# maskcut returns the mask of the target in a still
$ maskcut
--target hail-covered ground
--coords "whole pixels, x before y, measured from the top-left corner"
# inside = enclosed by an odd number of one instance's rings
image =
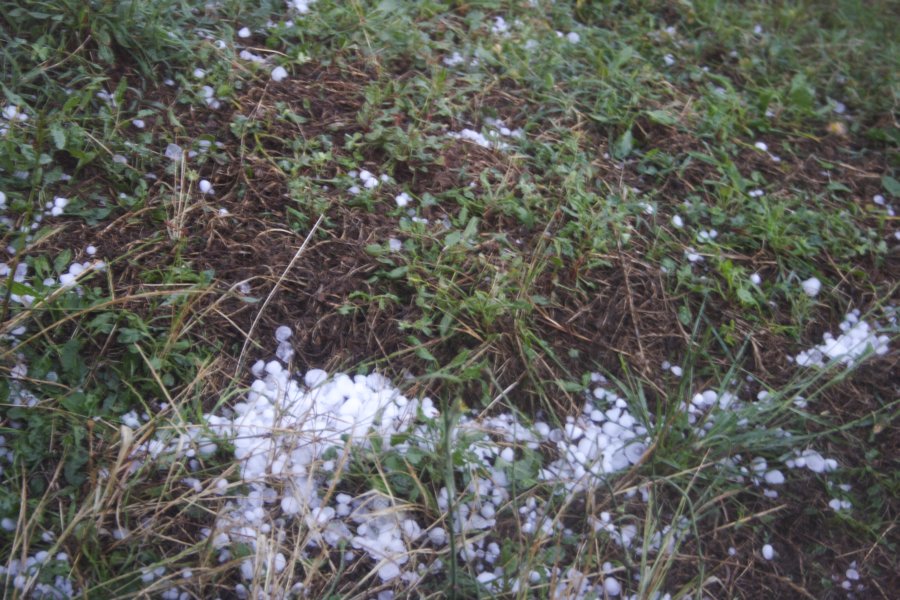
[[[592,373],[581,411],[556,424],[508,412],[463,413],[448,421],[430,398],[409,397],[380,373],[350,375],[314,369],[299,374],[274,356],[291,357],[291,329],[283,326],[276,331],[271,360],[258,360],[251,368],[253,383],[239,400],[194,422],[160,433],[130,449],[130,472],[167,468],[175,461],[186,461],[190,470],[200,471],[202,458],[214,455],[221,445],[232,449],[236,468],[218,477],[184,477],[178,484],[196,493],[226,498],[211,525],[196,532],[213,548],[220,564],[238,559],[239,581],[232,590],[240,598],[304,596],[304,584],[286,577],[284,590],[270,583],[302,556],[326,549],[347,565],[363,563],[376,575],[377,598],[386,599],[427,577],[445,573],[449,545],[488,593],[509,593],[550,586],[551,597],[596,598],[619,596],[623,588],[621,570],[606,562],[596,574],[545,568],[510,571],[499,565],[502,544],[511,527],[533,547],[549,546],[560,536],[583,535],[566,527],[553,508],[608,485],[610,478],[640,464],[654,441],[655,415],[637,414],[600,373]],[[440,488],[435,512],[427,513],[379,489],[362,489],[354,471],[374,468],[387,453],[405,457],[435,455],[443,445],[451,453],[456,489]],[[777,461],[751,456],[733,456],[720,465],[726,475],[775,498],[796,469],[826,475],[840,470],[839,462],[806,443],[789,444]],[[714,431],[719,420],[738,419],[741,427],[750,428],[754,413],[769,410],[773,392],[762,390],[754,401],[744,396],[749,386],[732,381],[718,389],[699,390],[680,405],[696,435]],[[594,534],[612,542],[633,560],[671,552],[692,532],[684,516],[652,531],[640,530],[637,519],[602,511],[587,518]],[[0,567],[16,589],[29,588],[32,597],[78,597],[78,582],[66,578],[68,555],[53,551],[54,532],[44,532],[45,548]],[[802,367],[849,366],[867,356],[888,351],[888,340],[854,311],[840,324],[841,336],[826,335],[823,344],[800,353],[795,361]],[[39,401],[21,381],[27,376],[28,364],[19,364],[11,388],[11,404],[29,406]],[[190,580],[191,572],[168,573],[166,567],[147,565],[141,579],[149,584],[160,578]],[[150,416],[132,411],[122,417],[122,425],[137,434]],[[544,496],[523,490],[523,464],[536,485],[551,491]],[[186,590],[175,584],[156,589],[165,598],[190,598]],[[851,503],[838,497],[850,487],[843,483],[829,506],[836,511],[852,510]],[[843,587],[860,591],[865,585],[851,565]],[[780,549],[767,543],[757,550],[765,560],[777,560]],[[648,490],[640,487],[625,494],[636,502],[648,500]],[[0,436],[1,457],[11,463],[13,458]],[[17,523],[5,518],[1,527],[13,531]],[[128,531],[114,530],[113,538],[126,538]],[[792,403],[802,410],[805,400],[797,396]],[[670,371],[680,376],[678,365],[664,365]]]
[[[686,441],[733,434],[751,436],[765,415],[779,411],[807,411],[808,401],[794,390],[772,389],[753,377],[687,382],[668,407],[648,407],[601,373],[585,373],[576,409],[563,417],[542,410],[526,416],[498,402],[481,411],[466,408],[478,401],[442,402],[414,393],[411,379],[393,380],[378,372],[333,372],[295,365],[295,331],[282,324],[239,379],[250,383],[235,397],[222,398],[209,413],[182,415],[163,428],[149,406],[118,416],[126,476],[134,481],[183,466],[189,474],[169,484],[204,507],[204,523],[186,533],[195,545],[206,549],[230,586],[221,597],[260,598],[314,597],[322,591],[298,572],[297,564],[361,578],[374,599],[400,597],[424,581],[447,580],[451,569],[465,569],[485,595],[540,595],[556,598],[639,598],[641,570],[630,566],[674,558],[680,546],[698,535],[685,514],[664,514],[651,521],[655,492],[642,484],[624,488],[621,511],[593,510],[589,499],[612,488],[650,459],[665,428],[670,437],[673,421],[686,424],[678,434]],[[6,404],[13,409],[35,409],[44,401],[29,378],[33,366],[16,347],[43,333],[36,317],[58,298],[85,296],[85,285],[121,267],[88,239],[53,259],[54,270],[35,268],[20,259],[23,251],[40,242],[38,231],[71,216],[77,188],[54,196],[31,215],[27,225],[7,214],[10,197],[0,189],[0,228],[23,242],[6,248],[0,271],[8,314],[0,340],[11,349]],[[842,463],[816,440],[777,428],[777,456],[732,455],[712,467],[725,479],[776,500],[791,483],[817,475],[831,497],[824,509],[838,515],[852,514],[851,486],[840,477]],[[865,315],[853,308],[815,345],[785,357],[800,379],[844,372],[891,350],[890,332],[898,328],[894,307]],[[75,598],[91,593],[57,540],[71,531],[36,530],[35,541],[0,565],[7,588],[32,598]],[[389,190],[389,205],[401,209],[396,236],[385,240],[392,254],[406,252],[401,232],[411,224],[451,229],[448,217],[435,224],[424,217],[419,196],[373,166],[343,165],[332,185],[350,200]],[[289,0],[290,18],[254,29],[238,26],[235,40],[208,39],[220,51],[230,43],[243,68],[258,70],[269,87],[291,82],[290,62],[250,40],[293,25],[314,9],[314,0]],[[687,236],[665,273],[676,268],[710,274],[718,240],[730,234],[720,225],[692,221],[693,204],[687,201],[663,220]],[[465,117],[458,120],[468,126],[442,129],[441,140],[509,156],[529,134],[511,119]],[[514,539],[537,555],[563,555],[560,541],[587,535],[616,550],[607,560],[588,569],[558,566],[567,560],[508,560],[507,541]],[[171,600],[195,597],[191,582],[198,576],[188,567],[146,561],[139,575],[148,592]],[[193,141],[159,141],[159,153],[177,170],[190,168],[225,143],[204,138]],[[197,108],[221,111],[228,101],[204,64],[181,74]],[[226,218],[229,210],[215,204],[223,194],[211,173],[192,181],[181,180],[172,189]],[[18,101],[2,108],[0,136],[37,118],[39,111]],[[460,47],[434,59],[451,71],[466,73],[482,67],[475,53]],[[819,277],[792,273],[784,284],[813,302],[828,290]],[[848,593],[864,593],[870,588],[853,559],[834,576],[836,585]],[[485,20],[483,33],[499,44],[524,24],[497,16]],[[773,539],[760,539],[752,556],[776,563],[794,551]],[[17,456],[0,433],[0,475],[9,471]],[[660,363],[660,378],[683,378],[689,369],[681,363]],[[554,42],[576,46],[583,43],[580,32],[550,31]],[[114,540],[129,540],[130,530],[117,522],[103,531]],[[881,217],[893,218],[893,209],[879,194],[870,201]],[[751,146],[773,164],[783,160],[759,140]],[[0,528],[10,533],[22,530],[23,521],[4,516]],[[133,169],[139,159],[115,153],[111,161]],[[575,506],[588,530],[575,528],[566,516]],[[101,90],[94,101],[116,109],[114,95]],[[98,486],[114,486],[116,474],[102,468]],[[13,436],[26,426],[12,417],[2,423]],[[767,193],[750,185],[741,195],[756,201]],[[527,39],[523,50],[536,53],[546,40]],[[677,590],[655,590],[649,597],[672,600]],[[643,215],[656,215],[657,204],[640,200]],[[746,278],[757,289],[768,283],[755,271]],[[130,126],[141,133],[148,127],[145,118],[132,118]],[[674,54],[663,55],[666,69],[679,63]],[[51,370],[42,383],[57,383],[59,376]],[[25,181],[31,174],[16,170],[14,178]],[[438,478],[443,484],[430,491],[427,485]],[[835,114],[847,108],[835,100]],[[179,223],[167,221],[177,236]],[[408,472],[397,471],[395,457]],[[146,172],[148,182],[161,176]]]

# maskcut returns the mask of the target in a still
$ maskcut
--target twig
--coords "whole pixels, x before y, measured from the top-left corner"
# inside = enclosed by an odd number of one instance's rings
[[[244,358],[246,351],[258,323],[267,306],[280,287],[283,281],[303,252],[307,246],[323,220],[325,216],[323,212],[319,217],[309,232],[302,244],[280,276],[275,285],[266,298],[253,321],[249,330],[246,335],[244,343],[236,364],[234,377],[238,377]]]

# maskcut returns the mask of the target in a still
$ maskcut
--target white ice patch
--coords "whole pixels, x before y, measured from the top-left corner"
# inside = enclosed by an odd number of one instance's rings
[[[450,132],[446,135],[453,139],[468,141],[486,148],[504,150],[508,148],[510,144],[503,139],[520,139],[524,137],[524,132],[520,129],[510,129],[503,121],[486,117],[484,133],[466,128],[458,132]]]
[[[826,332],[823,337],[823,343],[798,354],[794,359],[799,366],[820,368],[834,364],[841,364],[850,367],[858,363],[861,359],[870,354],[883,355],[889,351],[889,336],[877,334],[878,327],[861,320],[859,310],[854,310],[846,316],[844,320],[839,326],[842,333],[835,338],[830,332]]]

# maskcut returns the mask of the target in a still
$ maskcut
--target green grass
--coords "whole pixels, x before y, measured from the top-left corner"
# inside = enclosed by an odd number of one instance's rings
[[[274,328],[284,323],[295,329],[293,369],[385,373],[411,397],[431,396],[443,414],[414,435],[410,451],[374,445],[340,458],[341,492],[388,496],[391,510],[449,530],[457,515],[438,507],[440,489],[449,489],[452,507],[478,498],[469,485],[490,472],[471,451],[492,439],[466,419],[507,411],[557,426],[583,408],[592,372],[602,372],[654,440],[643,460],[587,493],[568,495],[539,479],[540,462],[555,457],[553,446],[518,450],[506,473],[514,484],[502,510],[501,587],[490,588],[458,553],[468,540],[452,535],[448,547],[413,552],[409,564],[441,565],[416,588],[428,597],[570,597],[579,576],[599,585],[610,572],[636,597],[844,597],[843,573],[856,561],[866,597],[890,597],[897,544],[897,352],[874,356],[848,370],[802,369],[785,359],[818,343],[854,308],[897,342],[897,220],[872,197],[898,203],[898,42],[888,2],[534,2],[315,2],[307,15],[287,14],[283,2],[19,2],[5,10],[0,27],[3,106],[19,107],[0,120],[0,189],[6,197],[0,228],[8,272],[0,281],[0,434],[5,439],[0,504],[4,566],[42,550],[69,555],[68,567],[48,565],[27,587],[65,575],[85,597],[130,597],[178,587],[199,597],[233,594],[249,546],[236,545],[225,563],[201,533],[242,489],[229,443],[191,465],[165,456],[137,469],[132,452],[149,439],[177,439],[210,412],[220,414],[246,395],[253,361],[272,358]],[[252,594],[303,584],[311,597],[367,597],[382,584],[375,564],[323,547],[305,547],[315,530],[294,519],[284,540],[267,539],[290,557],[288,569],[245,583]],[[741,469],[761,458],[776,466],[806,447],[839,460],[835,472],[789,471],[777,498],[766,497]],[[704,435],[689,421],[684,404],[701,390],[734,391],[741,409],[714,415]],[[649,544],[656,533],[673,551],[636,555],[593,527],[602,512]],[[525,133],[502,150],[449,139],[448,131],[485,130],[496,119]],[[43,284],[74,263],[102,259],[107,265],[79,274],[77,292]],[[519,509],[537,500],[554,526],[544,533],[523,533]],[[352,196],[350,171],[365,168],[390,180]],[[194,153],[182,164],[164,156],[169,143]],[[70,199],[62,216],[44,214],[57,196]],[[812,276],[823,284],[813,299],[799,285]],[[3,576],[5,594],[22,595],[22,582]],[[133,410],[148,417],[134,430],[121,424]],[[261,66],[238,56],[243,47],[269,61]],[[160,565],[167,575],[149,583],[140,574]],[[759,557],[764,543],[775,546],[779,561]],[[290,74],[281,84],[269,79],[275,64]],[[490,32],[498,15],[510,26],[506,35]],[[664,360],[683,367],[681,378],[660,369]],[[849,512],[829,509],[834,498],[852,501]],[[220,477],[231,482],[224,496],[209,486]],[[413,200],[403,209],[393,199],[402,191]],[[465,59],[459,66],[442,62],[455,51]],[[214,194],[199,193],[200,180],[210,180]],[[25,281],[14,278],[19,264],[29,267]],[[406,583],[383,585],[405,595]]]

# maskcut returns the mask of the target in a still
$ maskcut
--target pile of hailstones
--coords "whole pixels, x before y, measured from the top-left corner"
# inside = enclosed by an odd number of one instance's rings
[[[293,561],[285,552],[288,528],[299,520],[303,526],[305,551],[345,548],[345,562],[370,559],[382,581],[412,584],[443,567],[433,552],[447,547],[452,530],[460,558],[469,564],[487,590],[517,589],[520,580],[532,584],[554,580],[570,589],[578,575],[545,571],[506,574],[498,564],[501,541],[493,532],[502,511],[516,509],[522,533],[543,541],[560,534],[573,535],[552,514],[546,501],[533,496],[517,504],[511,496],[513,463],[529,451],[532,455],[552,447],[555,451],[536,472],[536,478],[567,495],[597,487],[610,475],[640,462],[650,442],[647,427],[631,414],[625,400],[609,390],[602,375],[592,374],[593,388],[581,412],[556,429],[541,421],[527,424],[513,414],[504,413],[482,418],[463,415],[451,430],[451,447],[466,455],[459,468],[468,484],[461,490],[440,489],[437,500],[443,519],[425,525],[395,500],[370,490],[357,496],[341,488],[341,474],[352,454],[375,448],[404,455],[413,449],[433,454],[439,442],[438,412],[430,399],[408,399],[379,374],[330,376],[317,368],[296,379],[279,361],[257,362],[251,370],[256,378],[245,399],[219,415],[205,415],[205,427],[194,426],[176,439],[153,439],[134,452],[146,462],[162,456],[212,454],[217,450],[216,440],[230,440],[240,467],[239,482],[212,481],[212,490],[231,495],[213,528],[204,530],[223,562],[232,559],[231,545],[241,542],[255,551],[240,564],[243,578],[248,583],[285,570]],[[634,524],[616,524],[606,513],[591,519],[592,527],[632,554],[669,551],[688,530],[678,522],[655,533],[645,548]],[[747,408],[733,393],[708,391],[697,393],[684,407],[690,421],[701,436],[718,415]],[[777,486],[785,482],[782,472],[757,457],[742,469],[736,456],[734,466],[758,486]],[[822,472],[837,469],[837,463],[809,449],[785,456],[784,466]],[[622,586],[606,571],[600,581],[579,583],[578,597],[600,593],[617,596]],[[290,330],[284,326],[275,332],[281,356],[289,342]],[[202,490],[199,480],[191,479],[185,483]],[[244,596],[247,588],[239,584],[237,592]]]
[[[204,531],[224,562],[232,558],[231,545],[241,542],[255,551],[241,563],[241,572],[247,583],[282,571],[292,562],[281,546],[293,521],[302,520],[306,550],[346,548],[346,561],[370,558],[382,582],[401,581],[411,584],[442,567],[441,559],[417,562],[417,553],[430,557],[449,544],[449,530],[454,531],[460,557],[474,567],[483,585],[500,585],[504,572],[497,564],[502,541],[492,533],[500,513],[511,506],[512,465],[523,452],[537,452],[548,443],[556,448],[555,457],[534,473],[538,479],[556,484],[562,492],[570,493],[598,486],[606,476],[639,462],[649,442],[648,431],[628,410],[625,400],[604,389],[602,376],[594,375],[597,386],[580,416],[569,417],[561,429],[542,422],[527,425],[511,413],[479,419],[464,415],[452,429],[451,447],[464,449],[465,490],[440,489],[437,500],[444,519],[423,527],[414,515],[391,499],[371,491],[356,496],[341,490],[341,473],[353,449],[357,454],[378,445],[379,451],[405,454],[413,448],[433,454],[439,442],[438,411],[429,398],[408,399],[378,373],[352,376],[340,373],[330,378],[323,370],[310,370],[299,381],[277,361],[255,363],[251,370],[256,378],[245,399],[219,415],[205,415],[205,427],[194,426],[176,438],[150,440],[134,451],[135,465],[177,455],[193,458],[217,452],[216,440],[229,440],[240,468],[238,482],[212,481],[210,489],[230,497],[214,526]],[[540,499],[530,498],[518,508],[523,533],[540,537],[560,533],[561,527]],[[531,580],[565,579],[565,574],[527,573]],[[287,342],[286,328],[275,332],[279,345]],[[202,490],[201,482],[192,479],[185,483]]]

